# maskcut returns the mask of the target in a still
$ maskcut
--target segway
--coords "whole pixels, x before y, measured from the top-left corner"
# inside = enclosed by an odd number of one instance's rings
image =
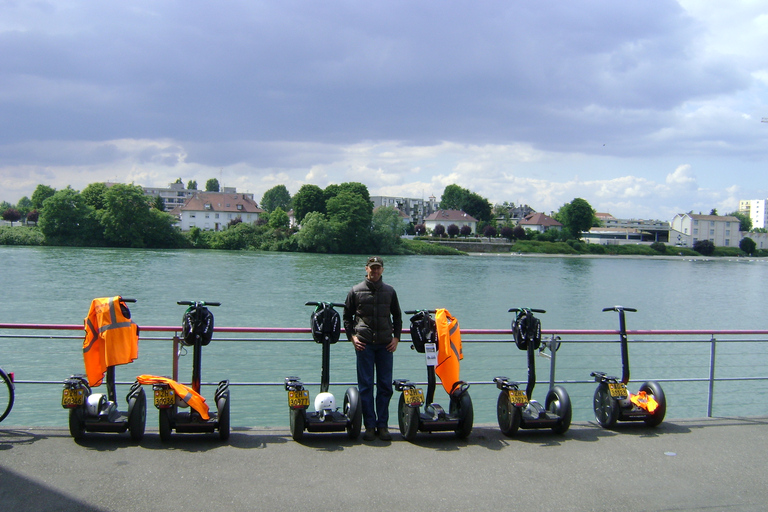
[[[126,398],[128,409],[125,413],[118,409],[115,375],[115,365],[127,364],[138,356],[138,326],[132,321],[126,302],[136,303],[135,299],[116,297],[94,299],[86,323],[86,335],[83,351],[87,374],[72,375],[63,382],[62,407],[69,410],[69,428],[71,436],[77,440],[83,438],[86,432],[108,432],[121,433],[127,430],[134,441],[140,441],[144,436],[146,417],[146,397],[142,385],[137,381],[132,384]],[[104,361],[116,360],[123,361],[106,367],[106,393],[93,393],[89,380],[99,387],[103,377],[99,360]]]
[[[285,389],[288,393],[288,399],[291,435],[294,440],[298,441],[302,439],[305,430],[309,432],[333,432],[346,431],[349,439],[358,439],[362,424],[362,410],[357,387],[349,387],[345,392],[342,410],[336,406],[335,397],[329,392],[330,376],[330,345],[339,341],[341,319],[334,307],[344,307],[345,304],[309,301],[304,305],[316,307],[311,316],[311,327],[314,341],[322,346],[322,359],[320,392],[314,399],[314,411],[309,411],[309,392],[299,377],[291,376],[285,378]]]
[[[630,394],[627,389],[630,378],[629,360],[626,328],[625,321],[625,311],[636,313],[636,309],[619,306],[604,308],[602,312],[611,311],[619,312],[622,365],[622,377],[620,381],[617,377],[607,375],[603,372],[592,372],[591,374],[599,384],[594,395],[593,406],[597,422],[604,428],[612,428],[617,421],[643,421],[650,426],[657,426],[663,421],[666,411],[666,401],[664,393],[659,383],[652,381],[647,381],[640,386],[638,394]]]
[[[190,301],[178,301],[177,304],[189,306],[183,315],[182,338],[174,337],[174,379],[153,378],[154,403],[159,413],[159,432],[161,441],[169,441],[173,430],[178,433],[211,433],[218,431],[220,440],[228,440],[230,433],[230,403],[229,380],[220,380],[214,395],[217,412],[207,412],[207,406],[200,403],[205,401],[200,394],[201,380],[202,347],[208,345],[212,338],[214,323],[213,314],[208,310],[208,306],[220,306],[220,302]],[[193,354],[192,369],[192,379],[190,388],[178,384],[178,357],[185,347],[192,347]],[[178,409],[189,407],[188,411],[182,412]],[[182,346],[178,347],[179,341]]]
[[[473,426],[473,406],[468,390],[470,385],[463,381],[457,380],[452,386],[449,396],[449,408],[447,412],[438,404],[434,402],[436,383],[436,366],[438,362],[438,344],[450,342],[438,336],[436,322],[432,316],[437,310],[412,310],[404,313],[413,315],[410,320],[410,330],[413,344],[410,349],[425,354],[427,373],[427,389],[426,400],[422,389],[417,387],[415,383],[405,379],[397,379],[392,382],[396,390],[402,392],[398,405],[398,420],[400,433],[408,441],[413,441],[419,431],[425,432],[454,431],[458,439],[465,439],[471,433]]]
[[[497,403],[497,417],[499,426],[503,434],[512,438],[519,429],[536,429],[551,428],[554,433],[564,434],[570,426],[572,415],[571,401],[567,392],[562,386],[554,386],[548,391],[544,406],[531,398],[536,381],[534,351],[538,349],[540,355],[548,356],[543,352],[547,347],[553,352],[558,350],[559,344],[558,340],[542,341],[540,321],[532,313],[546,313],[545,309],[513,308],[508,311],[518,313],[512,324],[514,340],[518,348],[527,352],[528,380],[524,391],[519,388],[520,383],[511,381],[506,377],[497,377],[493,379],[500,392]]]

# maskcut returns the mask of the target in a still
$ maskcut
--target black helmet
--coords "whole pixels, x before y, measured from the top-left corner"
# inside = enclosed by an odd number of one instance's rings
[[[339,313],[333,308],[331,304],[320,302],[311,316],[311,328],[314,340],[318,343],[322,343],[327,340],[331,344],[336,343],[340,337],[340,326],[341,322]]]
[[[520,350],[526,350],[531,343],[534,349],[539,349],[541,342],[541,328],[540,321],[535,317],[531,311],[527,310],[521,310],[516,317],[511,326],[515,342],[517,346]]]

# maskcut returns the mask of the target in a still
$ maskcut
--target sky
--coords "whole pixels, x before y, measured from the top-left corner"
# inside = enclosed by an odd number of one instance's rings
[[[580,196],[597,210],[622,218],[670,220],[679,212],[737,211],[739,199],[768,199],[768,0],[587,0],[536,3],[528,0],[458,1],[262,1],[134,0],[130,1],[0,0],[0,200],[14,204],[40,185],[81,190],[90,183],[108,181],[155,187],[195,180],[201,189],[210,178],[260,199],[266,190],[282,183],[294,195],[303,184],[326,185],[352,181],[364,183],[371,194],[439,199],[446,185],[457,184],[488,199],[492,204],[515,203],[548,213]]]

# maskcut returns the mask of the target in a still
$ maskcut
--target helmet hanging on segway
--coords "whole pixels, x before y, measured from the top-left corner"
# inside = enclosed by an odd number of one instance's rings
[[[327,341],[332,344],[336,343],[340,337],[341,322],[339,313],[330,304],[320,302],[311,316],[310,321],[313,338],[318,344]]]
[[[182,326],[182,338],[181,343],[186,346],[193,346],[198,342],[204,346],[209,344],[212,338],[214,327],[214,319],[213,315],[206,307],[199,305],[194,305],[189,307],[183,315]]]
[[[520,350],[528,350],[529,343],[534,349],[538,349],[541,344],[541,327],[539,319],[535,317],[531,311],[523,309],[518,314],[513,322],[511,327],[513,332],[514,339],[517,346]]]
[[[425,344],[430,343],[436,343],[437,332],[436,323],[432,316],[425,311],[418,311],[410,320],[410,331],[414,349],[420,353],[425,353]]]

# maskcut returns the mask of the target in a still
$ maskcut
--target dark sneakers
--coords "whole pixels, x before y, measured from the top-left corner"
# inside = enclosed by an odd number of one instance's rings
[[[363,440],[366,441],[372,441],[375,439],[376,435],[376,430],[373,428],[366,428],[363,436]]]

